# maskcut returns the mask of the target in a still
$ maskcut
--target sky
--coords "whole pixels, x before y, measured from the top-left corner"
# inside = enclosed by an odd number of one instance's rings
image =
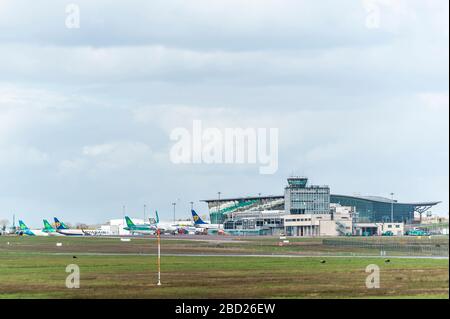
[[[332,193],[389,196],[392,191],[398,201],[443,201],[432,212],[448,216],[449,200],[449,5],[447,0],[344,0],[340,1],[284,0],[206,0],[54,1],[0,0],[0,219],[12,219],[13,214],[37,227],[42,219],[57,216],[68,222],[100,223],[123,216],[123,206],[128,215],[142,217],[145,203],[148,216],[157,209],[162,219],[171,220],[175,201],[177,218],[188,218],[191,200],[201,215],[207,214],[207,205],[200,200],[224,197],[282,194],[289,175],[306,175],[313,184],[329,185]],[[201,120],[204,126],[223,130],[227,128],[278,128],[278,169],[274,174],[262,175],[255,164],[175,164],[169,156],[175,142],[169,138],[175,128],[192,129],[193,120]]]

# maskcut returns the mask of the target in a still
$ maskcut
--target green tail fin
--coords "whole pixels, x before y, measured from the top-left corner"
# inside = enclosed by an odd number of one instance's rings
[[[125,216],[126,223],[129,228],[130,226],[130,228],[135,226],[135,225],[131,219],[127,216]]]
[[[156,212],[156,222],[158,225],[159,221],[159,216],[157,210]]]
[[[25,223],[21,220],[19,220],[19,225],[21,230],[25,230],[28,229],[28,228]]]
[[[54,230],[54,229],[48,221],[49,220],[44,219],[43,221],[44,225],[44,229],[47,230]]]

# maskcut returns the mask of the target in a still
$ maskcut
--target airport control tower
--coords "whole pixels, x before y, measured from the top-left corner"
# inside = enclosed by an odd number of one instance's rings
[[[286,214],[291,215],[301,215],[310,214],[314,215],[321,214],[330,214],[330,190],[329,186],[324,186],[308,185],[308,178],[304,177],[290,177],[288,180],[288,185],[285,189],[285,206]]]

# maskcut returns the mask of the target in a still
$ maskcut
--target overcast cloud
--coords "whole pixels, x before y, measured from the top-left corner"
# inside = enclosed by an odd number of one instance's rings
[[[70,29],[65,27],[67,1],[44,1],[0,0],[0,218],[11,219],[13,213],[39,227],[42,218],[57,216],[70,222],[97,223],[122,216],[122,206],[126,205],[128,214],[140,217],[145,203],[152,212],[157,208],[164,219],[171,218],[171,203],[178,200],[178,216],[189,218],[189,201],[194,201],[201,214],[206,214],[206,205],[198,200],[216,197],[219,190],[225,197],[261,194],[282,194],[286,177],[292,174],[308,175],[314,183],[330,185],[333,193],[388,196],[393,191],[399,201],[444,201],[433,211],[444,215],[448,214],[449,114],[449,9],[447,0],[345,0],[341,1],[269,0],[232,0],[72,1],[80,7],[80,29]],[[273,175],[260,175],[256,165],[175,165],[169,160],[170,132],[177,127],[191,128],[194,119],[210,127],[279,127],[279,171]],[[366,23],[374,4],[379,10],[379,28],[369,28]]]

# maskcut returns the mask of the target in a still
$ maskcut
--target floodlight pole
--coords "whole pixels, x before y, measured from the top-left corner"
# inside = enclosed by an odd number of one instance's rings
[[[121,220],[125,223],[123,224],[126,225],[126,217],[125,219],[126,211],[126,207],[124,204],[122,208],[123,220]]]
[[[158,279],[157,286],[161,286],[161,248],[160,241],[161,243],[160,233],[160,229],[158,229],[157,232],[157,238],[158,254],[157,261],[158,275]]]
[[[176,223],[176,202],[174,202],[173,204],[172,202],[173,208],[173,220],[175,226]]]
[[[146,215],[146,209],[147,205],[145,203],[144,206],[144,223],[145,225]]]

